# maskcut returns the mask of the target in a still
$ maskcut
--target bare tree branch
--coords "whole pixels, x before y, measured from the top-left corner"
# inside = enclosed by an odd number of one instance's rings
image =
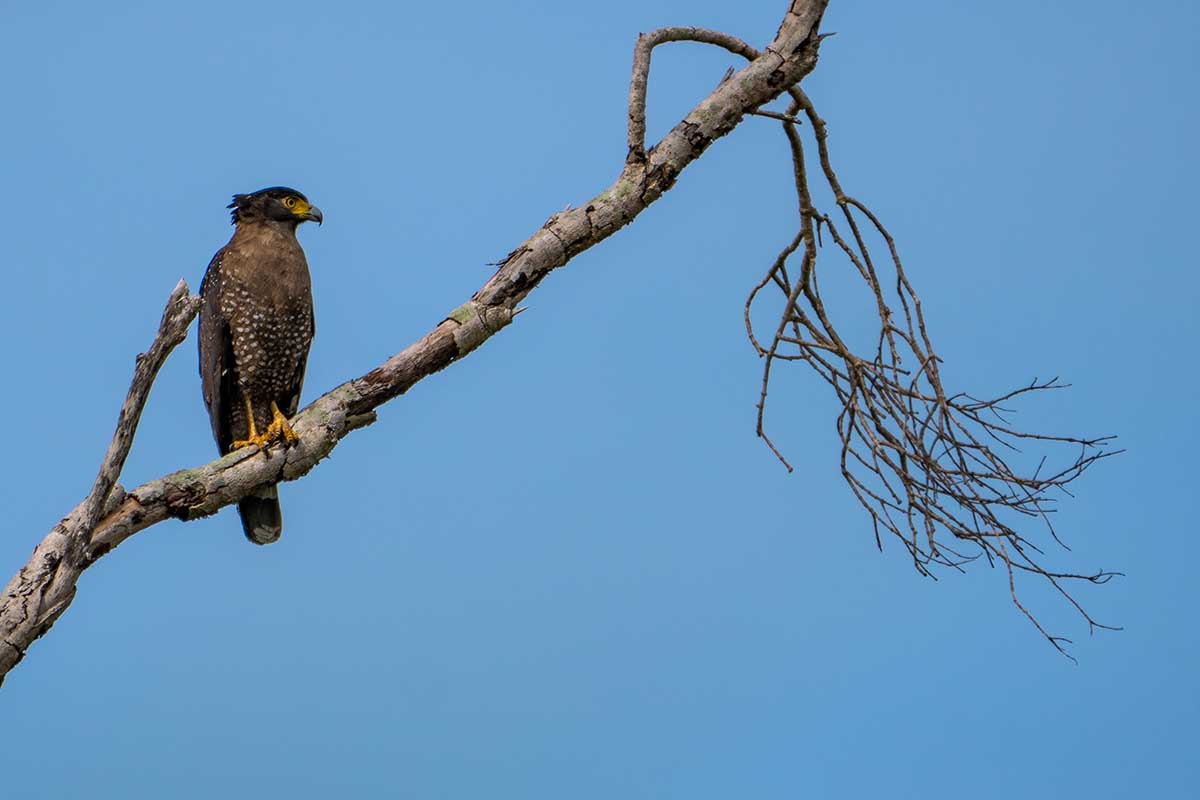
[[[1091,631],[1102,627],[1065,588],[1067,580],[1101,584],[1119,573],[1100,571],[1085,575],[1050,570],[1040,563],[1042,550],[1013,526],[1029,520],[1041,523],[1051,541],[1062,545],[1050,520],[1056,492],[1069,493],[1066,487],[1097,461],[1120,452],[1104,449],[1111,437],[1084,438],[1020,432],[1007,423],[1005,403],[1025,395],[1064,387],[1055,380],[1037,381],[988,401],[945,391],[919,298],[908,279],[894,239],[879,219],[861,202],[845,193],[832,167],[825,124],[802,89],[791,88],[792,105],[780,118],[792,152],[800,229],[767,270],[746,301],[744,313],[748,339],[764,361],[756,432],[790,472],[791,466],[765,431],[765,413],[774,362],[804,361],[831,386],[842,408],[837,418],[843,478],[872,519],[879,547],[881,530],[896,536],[909,552],[918,571],[932,577],[937,566],[959,569],[981,556],[1006,568],[1012,602],[1046,639],[1065,656],[1066,638],[1050,634],[1017,596],[1016,575],[1021,572],[1042,578],[1083,618]],[[876,308],[878,328],[872,352],[860,356],[837,329],[819,288],[817,264],[822,226],[868,290]],[[841,222],[817,211],[811,195],[803,146],[794,118],[800,113],[809,121],[817,146],[821,175],[839,207]],[[1008,464],[1024,442],[1071,447],[1077,455],[1056,471],[1044,472],[1045,458],[1029,473]],[[769,343],[755,333],[752,312],[763,288],[773,285],[783,299]],[[878,266],[867,241],[872,232],[887,245],[888,259]],[[801,253],[798,275],[789,275],[787,265],[797,251]],[[891,291],[880,276],[880,268],[890,268],[895,280]],[[958,552],[959,541],[975,548],[973,553]],[[893,303],[900,303],[900,319],[893,310]]]
[[[0,596],[0,681],[72,601],[81,572],[133,534],[171,517],[187,520],[209,515],[263,486],[304,476],[351,431],[373,423],[377,407],[466,355],[511,322],[523,300],[547,274],[619,230],[671,187],[681,171],[749,114],[781,120],[792,155],[800,227],[751,292],[744,310],[748,339],[764,361],[755,430],[789,471],[793,469],[766,431],[767,400],[776,363],[805,362],[830,385],[841,407],[837,418],[843,479],[871,517],[879,547],[882,530],[901,540],[919,572],[933,577],[935,566],[960,569],[981,556],[1006,568],[1012,602],[1060,652],[1068,639],[1048,633],[1017,593],[1018,573],[1043,578],[1094,629],[1100,626],[1065,587],[1070,580],[1102,584],[1118,573],[1073,574],[1042,567],[1042,549],[1013,526],[1029,519],[1043,524],[1051,542],[1061,544],[1050,520],[1055,497],[1092,465],[1115,452],[1104,449],[1109,437],[1082,438],[1021,432],[1008,423],[1006,402],[1063,386],[1055,380],[1037,381],[990,400],[945,391],[919,299],[908,279],[891,234],[864,204],[844,192],[831,165],[825,124],[797,83],[815,67],[820,40],[816,30],[828,0],[794,0],[773,42],[761,51],[728,34],[698,28],[668,27],[640,36],[635,47],[629,97],[627,155],[616,181],[582,207],[560,211],[507,256],[484,286],[426,335],[372,371],[319,397],[292,422],[300,443],[263,454],[243,449],[206,465],[164,476],[125,493],[117,483],[152,382],[167,355],[183,338],[200,305],[181,281],[169,299],[155,342],[139,362],[113,438],[90,495],[53,529]],[[750,62],[738,74],[732,72],[654,147],[645,149],[645,109],[651,57],[657,45],[686,40],[720,47]],[[825,244],[823,232],[871,293],[879,326],[870,349],[861,356],[838,329],[818,286],[818,254]],[[815,208],[798,123],[807,119],[818,150],[819,172],[840,210],[839,221]],[[1047,471],[1044,458],[1030,473],[1009,466],[1022,441],[1077,448],[1073,461]],[[783,301],[768,338],[755,333],[756,304],[771,286]],[[786,91],[793,101],[785,114],[760,108]],[[868,243],[873,236],[884,242],[889,256],[877,264]]]
[[[29,561],[10,582],[0,600],[0,678],[21,659],[30,643],[43,634],[72,601],[78,576],[90,562],[84,554],[87,542],[102,515],[123,501],[124,494],[116,483],[133,442],[135,432],[154,380],[170,352],[186,338],[187,330],[200,308],[200,298],[191,296],[186,283],[181,279],[168,299],[155,339],[146,353],[138,355],[133,378],[120,414],[115,432],[90,494],[59,523],[35,550]]]
[[[471,352],[514,319],[518,304],[552,271],[622,228],[673,186],[679,174],[714,142],[734,129],[744,117],[793,87],[815,67],[820,39],[816,31],[828,0],[792,0],[775,38],[761,53],[730,36],[691,28],[667,28],[638,38],[630,94],[630,152],[616,181],[582,207],[558,212],[504,259],[495,275],[471,298],[425,336],[362,377],[347,382],[314,401],[292,422],[300,443],[284,450],[278,444],[267,459],[250,447],[198,468],[178,471],[124,493],[116,483],[153,375],[172,347],[182,339],[197,307],[182,285],[173,296],[159,336],[147,355],[148,378],[139,367],[111,449],[91,495],[47,536],[0,596],[0,679],[19,662],[32,642],[45,633],[71,602],[80,572],[130,536],[170,517],[188,520],[208,515],[263,486],[304,476],[350,432],[375,421],[374,409]],[[750,58],[750,64],[718,86],[649,151],[645,151],[645,92],[652,49],[663,42],[685,40],[719,45]]]

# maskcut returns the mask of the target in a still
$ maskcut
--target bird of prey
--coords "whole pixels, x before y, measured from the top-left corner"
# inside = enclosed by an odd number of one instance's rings
[[[281,441],[290,447],[298,438],[287,421],[298,409],[308,352],[315,330],[310,279],[306,258],[295,236],[302,221],[322,222],[324,216],[301,192],[285,187],[272,187],[248,194],[235,194],[230,207],[235,231],[230,241],[212,257],[201,286],[202,305],[199,317],[199,371],[214,438],[222,454],[253,445],[265,452],[270,444]],[[246,537],[258,545],[277,541],[282,531],[282,517],[275,485],[244,498],[237,506]]]

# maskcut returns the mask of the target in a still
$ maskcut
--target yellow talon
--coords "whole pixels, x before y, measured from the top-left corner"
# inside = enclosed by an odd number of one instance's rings
[[[256,446],[263,451],[270,440],[267,434],[259,435],[256,430],[253,413],[249,399],[244,398],[246,417],[249,429],[248,438],[243,440],[234,440],[231,446],[231,450],[235,450],[250,446]]]
[[[243,440],[235,440],[231,446],[231,450],[235,450],[250,446],[256,446],[260,449],[265,449],[270,442],[269,438],[265,434],[254,436],[252,438]]]
[[[271,401],[271,407],[273,418],[271,423],[264,435],[271,441],[283,440],[287,446],[292,446],[298,443],[299,437],[294,431],[274,401]]]
[[[268,446],[274,442],[281,441],[287,446],[293,446],[299,442],[299,437],[291,427],[286,418],[282,413],[275,402],[271,401],[272,420],[267,429],[261,434],[257,433],[252,409],[249,399],[244,399],[249,430],[247,439],[233,441],[230,450],[234,450],[254,445],[266,453]]]

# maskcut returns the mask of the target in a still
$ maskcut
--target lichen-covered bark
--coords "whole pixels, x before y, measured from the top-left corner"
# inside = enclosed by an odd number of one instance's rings
[[[673,186],[678,176],[716,140],[732,131],[743,117],[795,85],[815,67],[819,42],[818,25],[828,0],[793,0],[773,41],[761,53],[721,33],[676,27],[641,36],[635,51],[631,89],[629,154],[615,182],[583,205],[559,212],[509,254],[493,277],[437,327],[375,369],[328,392],[304,409],[292,423],[300,442],[289,448],[276,445],[264,454],[250,447],[200,467],[176,472],[126,492],[116,482],[154,375],[196,314],[197,301],[177,286],[152,349],[141,359],[113,441],[92,493],[48,534],[0,596],[0,680],[70,604],[80,572],[130,536],[170,517],[188,520],[209,515],[265,485],[299,478],[309,471],[349,433],[374,421],[374,409],[474,350],[514,319],[519,304],[550,272],[622,228]],[[752,59],[744,69],[724,81],[651,149],[644,149],[644,107],[651,52],[658,43],[687,40],[717,44]]]

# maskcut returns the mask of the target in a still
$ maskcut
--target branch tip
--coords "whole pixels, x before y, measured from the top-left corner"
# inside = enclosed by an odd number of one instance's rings
[[[919,573],[933,577],[937,565],[957,570],[981,556],[1006,568],[1013,603],[1057,650],[1064,653],[1065,638],[1049,634],[1020,601],[1015,584],[1016,573],[1033,575],[1048,583],[1084,620],[1090,629],[1110,628],[1095,621],[1065,587],[1067,580],[1102,586],[1113,573],[1073,574],[1052,570],[1040,564],[1041,552],[1021,527],[1029,521],[1040,522],[1048,539],[1061,543],[1050,519],[1058,493],[1070,495],[1069,485],[1096,463],[1117,453],[1104,447],[1113,437],[1077,437],[1024,432],[1009,425],[1007,401],[1022,395],[1066,387],[1056,379],[1039,380],[989,400],[945,392],[940,371],[943,361],[936,353],[926,327],[920,299],[909,280],[892,235],[870,209],[843,190],[830,161],[826,125],[803,90],[793,86],[788,113],[750,112],[782,119],[792,154],[800,229],[749,294],[743,313],[747,334],[757,354],[764,359],[756,431],[782,463],[789,466],[763,428],[774,363],[804,362],[829,384],[840,407],[836,422],[843,479],[871,519],[878,545],[881,530],[894,535],[908,551]],[[869,350],[850,347],[821,294],[817,256],[823,227],[873,300],[878,326]],[[792,118],[802,114],[813,131],[821,174],[839,209],[841,222],[817,211],[811,195],[803,143]],[[1025,443],[1077,451],[1064,463],[1052,468],[1046,458],[1034,459],[1031,471],[1010,463]],[[770,286],[780,301],[770,338],[755,333],[755,308]],[[886,255],[878,259],[867,242],[872,235],[886,244]],[[959,554],[946,543],[966,542],[980,552]]]

